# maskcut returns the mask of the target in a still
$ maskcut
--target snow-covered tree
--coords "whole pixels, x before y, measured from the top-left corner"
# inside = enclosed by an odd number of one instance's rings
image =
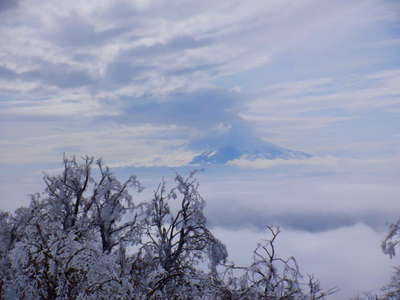
[[[392,258],[396,255],[396,248],[400,241],[400,219],[398,221],[389,225],[389,230],[385,238],[382,243],[381,247],[383,252],[388,255]],[[381,290],[385,293],[380,299],[387,300],[395,300],[400,299],[400,267],[396,267],[394,272],[389,283]]]
[[[18,209],[14,215],[1,213],[2,232],[0,232],[2,259],[1,277],[3,298],[9,299],[89,299],[92,295],[94,299],[109,299],[110,293],[116,296],[121,285],[121,268],[120,253],[126,249],[117,250],[117,248],[135,245],[140,237],[140,223],[137,219],[141,206],[133,203],[129,188],[134,188],[140,192],[141,186],[134,176],[122,183],[98,160],[88,157],[83,158],[81,163],[74,158],[64,158],[63,171],[59,175],[43,177],[46,186],[45,193],[33,195],[30,207]]]
[[[271,237],[270,239],[258,244],[253,253],[253,260],[250,266],[243,267],[232,264],[227,266],[225,279],[228,285],[225,289],[223,299],[263,299],[283,300],[287,299],[296,300],[313,300],[322,299],[336,292],[335,288],[327,290],[323,290],[318,281],[312,275],[308,275],[306,280],[302,275],[294,257],[282,258],[278,253],[276,247],[276,241],[280,232],[279,227],[273,226],[267,226],[267,230]]]
[[[351,299],[354,300],[396,300],[400,299],[400,267],[396,267],[393,273],[389,283],[382,288],[380,295],[372,293],[366,293],[363,295]],[[396,255],[396,250],[397,246],[400,242],[400,220],[395,221],[397,222],[389,224],[389,229],[384,239],[381,244],[381,248],[384,254],[385,254],[392,258]]]
[[[396,253],[395,249],[396,247],[400,242],[400,220],[399,220],[395,223],[393,223],[389,225],[389,230],[383,242],[382,243],[382,251],[386,254],[390,256],[392,258]]]
[[[46,184],[46,196],[45,201],[49,208],[49,213],[62,223],[62,227],[65,232],[72,231],[79,232],[80,235],[85,235],[85,232],[96,227],[101,237],[102,246],[104,252],[110,252],[114,246],[118,244],[120,239],[124,240],[133,237],[137,226],[136,221],[137,216],[135,211],[136,207],[128,190],[133,187],[140,192],[142,188],[136,177],[132,176],[122,183],[117,179],[107,167],[104,167],[101,160],[97,160],[95,164],[97,168],[97,174],[94,174],[94,159],[89,157],[85,157],[82,163],[78,163],[74,156],[72,159],[64,158],[64,167],[63,172],[59,175],[53,176],[47,175],[43,178]],[[131,218],[127,221],[124,217],[129,211]]]
[[[167,191],[165,182],[161,183],[154,193],[153,197],[147,206],[145,221],[146,225],[146,242],[143,246],[150,255],[155,264],[161,266],[161,269],[157,269],[156,283],[152,283],[152,290],[157,290],[158,293],[163,292],[162,298],[176,299],[179,293],[179,299],[193,299],[194,294],[198,289],[203,295],[207,286],[204,282],[210,279],[210,275],[217,277],[216,266],[225,260],[227,256],[226,247],[209,231],[204,213],[205,202],[198,192],[198,184],[192,173],[186,179],[178,174],[175,178],[175,186]],[[210,274],[197,268],[203,263],[209,263]]]
[[[87,156],[79,160],[74,157],[63,159],[63,168],[59,175],[44,175],[45,192],[32,195],[29,207],[20,208],[13,212],[0,212],[0,300],[70,300],[74,299],[165,300],[219,300],[282,299],[309,300],[322,299],[326,295],[321,290],[317,281],[310,277],[308,282],[303,282],[294,257],[284,260],[277,255],[274,243],[280,231],[274,227],[269,227],[272,239],[258,246],[254,253],[254,260],[250,266],[238,267],[226,262],[228,254],[226,248],[214,235],[208,226],[204,212],[205,202],[199,192],[199,187],[193,173],[186,177],[177,175],[171,189],[164,181],[160,184],[149,201],[141,203],[133,200],[132,192],[140,192],[142,187],[136,177],[132,176],[122,182],[100,161]]]

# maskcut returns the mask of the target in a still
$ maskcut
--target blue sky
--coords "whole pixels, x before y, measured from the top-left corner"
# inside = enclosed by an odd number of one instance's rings
[[[400,6],[398,1],[376,0],[303,0],[233,1],[89,0],[78,4],[73,1],[6,0],[0,2],[0,189],[2,196],[1,209],[11,209],[28,203],[27,194],[41,190],[41,172],[57,170],[63,154],[100,156],[120,174],[140,173],[149,184],[177,170],[185,171],[192,158],[223,140],[232,145],[250,147],[264,141],[315,155],[307,160],[250,160],[243,157],[223,166],[207,168],[199,177],[208,202],[209,218],[215,229],[227,236],[239,260],[247,255],[235,247],[234,233],[248,239],[260,236],[263,224],[278,223],[287,228],[286,245],[311,266],[306,255],[318,256],[319,266],[310,268],[329,284],[337,284],[343,289],[338,298],[380,285],[389,277],[392,262],[380,254],[379,242],[383,237],[385,221],[393,221],[400,213],[398,201],[400,160]],[[352,268],[347,278],[328,262],[336,260]],[[363,259],[371,259],[377,262],[361,268]],[[314,248],[304,248],[312,239]],[[349,248],[343,250],[341,239]],[[365,256],[356,255],[363,248]]]

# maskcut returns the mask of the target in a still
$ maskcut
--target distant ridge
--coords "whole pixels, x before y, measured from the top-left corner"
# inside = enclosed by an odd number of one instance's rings
[[[215,150],[211,150],[205,151],[198,155],[193,158],[190,164],[225,164],[232,160],[238,159],[242,157],[247,157],[245,158],[250,160],[263,159],[267,159],[271,160],[276,159],[306,159],[313,156],[304,152],[287,149],[267,142],[266,142],[253,148],[246,146],[247,147],[224,146],[219,148]]]

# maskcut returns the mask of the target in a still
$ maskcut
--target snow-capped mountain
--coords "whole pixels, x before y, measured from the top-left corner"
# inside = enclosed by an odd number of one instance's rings
[[[187,148],[200,153],[191,160],[190,164],[225,164],[235,159],[244,158],[249,160],[264,159],[304,159],[309,158],[313,155],[304,152],[292,150],[271,143],[257,136],[252,128],[242,122],[235,125],[213,133],[205,135],[191,141]]]
[[[244,157],[249,160],[262,159],[303,159],[310,158],[312,155],[304,152],[287,149],[270,143],[265,142],[265,144],[261,147],[257,147],[253,148],[248,146],[246,147],[224,146],[219,148],[215,150],[204,151],[204,152],[194,157],[190,164],[224,164],[232,160],[238,159]]]

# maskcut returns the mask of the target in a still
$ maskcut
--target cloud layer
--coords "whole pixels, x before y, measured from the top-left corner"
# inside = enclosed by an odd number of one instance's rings
[[[397,4],[390,1],[347,1],[337,0],[324,3],[314,0],[300,1],[236,1],[227,3],[175,1],[167,5],[161,1],[88,1],[79,5],[66,1],[41,1],[41,6],[30,0],[2,2],[0,35],[3,41],[0,54],[0,99],[2,136],[20,155],[27,156],[26,149],[18,145],[12,137],[17,123],[23,120],[34,131],[44,127],[55,129],[48,133],[51,140],[56,128],[66,129],[66,124],[73,123],[75,128],[66,130],[67,135],[86,132],[86,141],[96,139],[97,133],[93,128],[114,128],[121,124],[134,128],[142,126],[177,126],[184,132],[186,143],[176,143],[175,147],[199,152],[200,145],[207,144],[223,129],[231,129],[229,142],[252,143],[264,139],[292,148],[313,152],[328,152],[343,153],[344,149],[332,149],[341,133],[354,125],[361,127],[370,121],[369,112],[379,110],[384,118],[388,115],[398,116],[399,72],[396,68],[393,41],[396,37],[390,28],[397,23]],[[94,144],[71,145],[66,137],[64,146],[92,150],[97,149]],[[40,152],[51,161],[59,152],[49,149]],[[365,147],[371,139],[365,138],[355,143],[354,148]],[[328,138],[316,133],[325,128],[334,132]],[[389,139],[390,127],[385,126],[378,131]],[[29,139],[32,133],[27,131],[23,139]],[[315,141],[310,141],[310,135],[316,136]],[[117,128],[113,135],[120,134]],[[174,134],[175,128],[167,134]],[[102,156],[111,157],[106,152]]]

